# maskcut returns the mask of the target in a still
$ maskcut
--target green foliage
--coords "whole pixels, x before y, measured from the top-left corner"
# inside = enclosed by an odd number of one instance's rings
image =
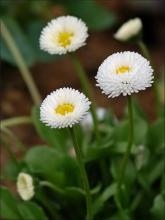
[[[29,202],[24,202],[18,203],[18,209],[22,218],[20,219],[25,220],[38,220],[36,219],[43,220],[48,220],[48,219],[45,214],[41,207],[36,204],[37,203],[31,202],[27,201]]]
[[[13,181],[16,181],[16,179],[18,175],[21,171],[26,170],[26,166],[24,162],[20,160],[21,161],[19,161],[16,163],[15,163],[12,161],[8,161],[5,167],[2,172],[5,178]]]
[[[78,0],[73,2],[72,0],[62,1],[64,0],[52,1],[50,0],[46,1],[42,1],[38,3],[37,1],[23,1],[17,2],[13,5],[11,0],[6,1],[2,0],[0,3],[0,11],[3,16],[2,18],[14,40],[27,65],[27,66],[31,66],[37,62],[47,62],[56,60],[63,56],[54,55],[50,55],[39,48],[39,38],[41,31],[48,21],[55,17],[54,16],[52,8],[61,5],[68,14],[76,16],[83,19],[86,23],[90,30],[95,31],[100,31],[112,27],[116,21],[116,17],[114,13],[104,7],[93,0],[88,1],[84,1]],[[1,49],[1,57],[4,61],[8,62],[13,65],[16,65],[15,60],[9,50],[6,44],[2,38],[0,39]]]
[[[3,17],[2,19],[5,24],[10,32],[15,42],[23,57],[26,62],[27,65],[30,66],[34,64],[36,60],[32,46],[30,44],[29,40],[25,34],[21,29],[17,22],[11,17]],[[6,61],[7,61],[12,64],[15,65],[15,60],[1,36],[0,42],[1,46],[1,58]]]
[[[3,187],[0,188],[1,200],[1,208],[0,217],[4,219],[21,220],[43,220],[48,220],[48,219],[45,214],[41,207],[39,207],[36,203],[32,202],[21,202],[16,200],[13,195],[9,192],[7,188]]]
[[[97,31],[103,30],[113,26],[116,20],[114,13],[108,10],[102,6],[94,0],[86,1],[76,0],[78,1],[66,0],[68,1],[59,0],[59,3],[62,3],[66,8],[69,14],[82,18],[83,21],[85,21],[90,30]]]
[[[100,212],[100,209],[101,211],[103,207],[105,202],[107,202],[111,197],[115,195],[116,191],[116,183],[114,183],[112,184],[105,189],[96,199],[93,204],[93,214],[95,215]]]
[[[100,142],[96,142],[93,129],[83,128],[79,125],[75,125],[75,133],[83,155],[83,162],[85,166],[90,183],[90,190],[92,197],[92,209],[94,216],[94,220],[123,220],[127,219],[132,220],[146,219],[157,220],[163,220],[165,216],[164,210],[165,208],[165,178],[164,173],[165,165],[164,161],[165,155],[164,124],[165,124],[163,107],[161,107],[159,116],[152,124],[148,121],[147,116],[137,101],[133,101],[133,108],[134,140],[122,182],[121,191],[117,194],[119,175],[121,171],[122,161],[127,150],[129,125],[128,116],[128,110],[126,109],[123,119],[118,120],[109,109],[104,118],[99,124],[99,129],[101,138]],[[73,151],[73,145],[67,129],[53,129],[47,126],[40,121],[40,111],[38,106],[34,106],[32,110],[31,116],[33,124],[39,136],[46,145],[35,146],[31,146],[20,159],[8,162],[2,173],[4,180],[11,181],[16,186],[17,178],[20,172],[25,172],[31,176],[33,180],[35,194],[31,201],[22,201],[15,196],[5,187],[0,187],[1,201],[1,209],[0,218],[7,220],[46,220],[50,219],[57,220],[84,220],[86,211],[85,198],[85,192],[82,186],[82,181],[78,164]],[[42,29],[48,21],[54,17],[53,13],[54,7],[61,5],[65,12],[83,19],[91,31],[97,31],[104,30],[113,26],[116,18],[113,13],[109,11],[96,1],[92,0],[59,0],[39,1],[20,1],[15,4],[8,4],[12,2],[3,0],[0,2],[2,17],[26,63],[29,67],[40,61],[53,61],[59,58],[58,56],[52,56],[40,50],[39,45],[39,37]],[[0,38],[1,48],[1,58],[15,66],[15,61],[2,37]],[[119,205],[117,195],[121,201]]]
[[[138,117],[135,117],[134,120],[134,143],[137,145],[145,144],[147,140],[148,129],[148,125],[146,121],[142,118]],[[121,141],[122,142],[127,142],[128,136],[128,119],[125,119],[116,124],[115,133],[115,138],[117,142]]]
[[[34,146],[27,151],[24,157],[16,164],[9,163],[5,169],[4,176],[13,181],[16,181],[19,172],[24,172],[29,173],[33,177],[35,185],[35,195],[32,202],[19,203],[7,190],[7,199],[12,203],[6,204],[3,199],[3,215],[8,220],[11,215],[16,219],[23,219],[23,216],[29,216],[32,220],[42,215],[41,219],[52,219],[63,220],[67,218],[70,220],[84,219],[85,207],[85,193],[82,186],[79,168],[76,159],[69,155],[69,150],[73,146],[68,133],[65,129],[60,130],[52,129],[42,124],[39,119],[39,107],[34,107],[32,113],[32,118],[39,135],[49,146]],[[144,219],[160,220],[164,219],[164,195],[163,182],[164,162],[164,138],[162,132],[164,128],[164,120],[162,117],[152,123],[148,122],[137,102],[134,106],[134,121],[135,127],[134,136],[135,138],[130,157],[128,161],[122,187],[120,194],[120,198],[124,207],[124,213],[132,220]],[[116,188],[119,174],[121,167],[121,162],[127,147],[128,131],[128,122],[127,115],[120,121],[115,118],[111,112],[107,112],[100,125],[101,142],[98,144],[93,137],[93,131],[83,129],[79,126],[76,126],[76,134],[84,156],[84,160],[90,181],[91,187],[91,194],[93,199],[93,203],[92,207],[95,220],[103,219],[108,220],[121,219],[121,214],[116,203]],[[105,162],[105,167],[100,166],[102,161]],[[74,214],[68,210],[76,209]],[[46,211],[45,215],[42,209],[42,205]],[[104,168],[106,173],[102,173]]]
[[[36,129],[38,133],[45,142],[51,146],[57,148],[55,149],[59,151],[57,152],[65,152],[69,149],[67,147],[68,133],[66,129],[60,129],[62,130],[57,129],[53,129],[47,126],[40,121],[39,109],[38,107],[34,107],[32,110],[32,119]]]
[[[153,216],[154,219],[157,220],[163,220],[165,216],[165,196],[162,194],[157,195],[154,199],[153,203],[153,207],[151,208],[151,212]]]
[[[39,40],[41,32],[43,28],[46,24],[46,22],[42,20],[37,19],[27,24],[26,35],[28,38],[33,49],[34,55],[36,57],[36,61],[39,62],[45,62],[56,61],[56,60],[61,58],[64,56],[55,55],[51,55],[48,53],[40,49],[39,44]]]
[[[19,212],[16,202],[16,200],[13,195],[9,192],[7,188],[3,187],[0,188],[1,202],[0,200],[1,204],[1,208],[0,217],[6,219],[18,220],[22,220],[22,219]]]
[[[39,177],[39,178],[44,179],[55,184],[55,185],[62,186],[66,185],[69,186],[73,185],[75,186],[79,184],[79,171],[78,166],[76,160],[66,155],[62,155],[58,153],[55,149],[44,146],[37,146],[32,148],[27,152],[27,153],[25,157],[25,161],[30,171]],[[70,172],[72,172],[72,174],[70,177]]]
[[[155,122],[151,124],[149,131],[149,133],[148,144],[152,151],[155,152],[156,152],[164,148],[165,148],[164,135],[165,128],[164,130],[165,123],[165,119],[163,118],[159,118],[159,119],[155,121]]]
[[[31,66],[35,64],[36,62],[43,61],[47,62],[53,60],[59,59],[61,57],[57,55],[53,56],[41,50],[39,46],[39,40],[40,34],[42,29],[45,24],[45,22],[39,20],[37,21],[31,22],[31,23],[27,25],[27,27],[25,31],[23,29],[15,19],[15,18],[9,16],[7,17],[2,17],[3,21],[7,27],[14,41],[18,48],[18,49],[22,56],[25,61],[26,65],[30,67]],[[4,40],[1,36],[0,40],[1,48],[1,58],[6,61],[13,65],[16,65],[15,60]]]

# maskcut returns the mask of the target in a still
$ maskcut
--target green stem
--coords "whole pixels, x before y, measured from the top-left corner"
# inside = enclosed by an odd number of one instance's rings
[[[19,116],[21,117],[16,117],[8,119],[2,120],[1,123],[1,128],[5,127],[9,127],[21,124],[30,123],[32,123],[32,120],[30,116]]]
[[[138,44],[138,45],[144,56],[145,57],[147,58],[145,59],[151,60],[151,58],[147,47],[146,46],[143,41],[139,41]]]
[[[4,39],[16,62],[22,76],[22,77],[26,84],[28,88],[33,100],[36,105],[39,105],[41,101],[40,95],[38,90],[34,82],[30,72],[27,67],[26,63],[21,54],[11,34],[3,21],[1,19],[1,32],[2,36]]]
[[[83,162],[83,158],[82,153],[76,138],[75,133],[73,128],[69,128],[70,132],[74,146],[75,150],[79,165],[80,171],[81,176],[84,189],[86,193],[86,201],[87,211],[87,215],[86,220],[93,220],[92,209],[92,200],[90,192],[90,188],[87,175],[85,168],[85,166]]]
[[[43,187],[47,187],[51,189],[56,193],[60,194],[65,195],[65,192],[60,188],[49,182],[45,181],[42,181],[38,184]]]
[[[5,127],[1,127],[2,132],[3,132],[9,137],[13,140],[13,143],[14,141],[17,147],[18,148],[22,150],[24,153],[26,151],[26,147],[25,146],[19,139],[12,131]]]
[[[17,159],[15,155],[12,151],[9,145],[4,138],[4,141],[2,135],[1,136],[0,143],[4,145],[3,146],[6,151],[13,162],[17,165],[18,164]]]
[[[81,83],[81,85],[86,96],[91,100],[92,100],[92,93],[90,89],[90,83],[88,79],[87,75],[78,59],[76,55],[77,54],[72,54],[71,57],[72,61],[77,73],[79,79]],[[96,107],[94,103],[93,101],[90,109],[93,120],[94,130],[96,138],[98,144],[100,144],[100,135],[98,125],[98,120],[96,112]],[[105,169],[105,164],[104,160],[102,160],[99,165],[103,180],[105,184],[109,181],[109,178]]]
[[[153,63],[148,49],[144,42],[142,40],[138,42],[138,45],[144,56],[145,57],[151,62],[151,66],[153,66]],[[156,108],[157,112],[158,113],[159,113],[159,109],[160,103],[159,96],[156,83],[156,78],[154,73],[154,77],[153,88],[154,93],[157,109]]]
[[[125,212],[122,206],[118,195],[116,194],[115,193],[115,197],[114,197],[116,205],[120,213],[121,219],[124,220],[130,220],[126,213]]]
[[[129,219],[129,218],[126,214],[122,206],[121,197],[120,195],[121,193],[122,184],[124,179],[126,170],[129,157],[131,150],[131,148],[133,144],[133,135],[134,131],[133,120],[133,114],[132,101],[131,96],[128,96],[128,106],[129,124],[129,132],[128,143],[126,151],[123,159],[121,163],[121,166],[118,179],[117,186],[117,191],[115,197],[115,201],[118,208],[120,212],[123,219]]]
[[[81,83],[81,85],[86,96],[90,99],[92,99],[92,97],[90,89],[90,84],[85,71],[84,70],[76,55],[74,54],[71,55],[71,56],[73,64],[75,68],[79,79]],[[99,144],[100,141],[100,137],[98,127],[98,121],[96,112],[96,108],[93,102],[91,105],[91,112],[93,120],[94,128],[95,133],[97,141],[98,141]]]
[[[118,191],[122,190],[121,189],[122,183],[125,175],[127,164],[131,150],[131,148],[133,144],[133,132],[134,134],[133,128],[134,130],[133,121],[133,114],[132,101],[131,96],[128,96],[128,107],[129,123],[129,132],[128,143],[126,151],[123,159],[121,165],[121,169],[119,173],[118,186]]]

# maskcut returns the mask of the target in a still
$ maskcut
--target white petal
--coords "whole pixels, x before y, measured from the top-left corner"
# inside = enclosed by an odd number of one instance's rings
[[[28,174],[22,172],[18,175],[17,182],[17,190],[20,196],[23,200],[29,200],[33,197],[35,193],[34,191],[33,178]]]
[[[62,55],[60,54],[65,54],[68,52],[72,52],[85,45],[86,44],[86,40],[88,36],[88,29],[86,25],[82,20],[72,16],[62,16],[57,18],[50,21],[46,27],[42,30],[40,38],[40,48],[45,51],[51,54],[57,54]],[[73,36],[71,40],[71,43],[65,47],[61,46],[58,42],[58,34],[62,32],[72,32]]]
[[[40,109],[40,120],[48,126],[52,127],[53,128],[60,128],[71,127],[75,124],[80,122],[85,116],[87,114],[90,107],[90,103],[87,97],[82,93],[74,89],[70,88],[61,88],[57,90],[48,95],[42,103]],[[74,108],[73,112],[70,112],[64,115],[59,114],[55,112],[55,109],[60,105],[65,104],[67,103],[71,104],[75,107]]]
[[[142,22],[140,18],[133,18],[135,19],[131,19],[123,24],[118,30],[114,36],[114,38],[120,41],[126,41],[137,35],[138,35],[142,28]]]
[[[110,56],[106,59],[104,61],[100,66],[97,73],[96,78],[97,84],[95,85],[99,86],[108,97],[116,97],[122,94],[123,96],[130,95],[133,93],[136,93],[141,90],[145,90],[146,88],[151,86],[153,82],[153,70],[150,65],[149,61],[143,57],[139,54],[134,52],[124,51],[126,52],[116,53]],[[117,74],[116,71],[119,67],[123,67],[121,66],[126,66],[130,67],[130,71],[121,74]]]

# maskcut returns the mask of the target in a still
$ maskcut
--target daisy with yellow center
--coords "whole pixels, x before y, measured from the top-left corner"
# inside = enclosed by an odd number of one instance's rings
[[[120,95],[121,94],[125,96],[128,95],[139,92],[141,90],[145,90],[146,88],[151,86],[153,82],[153,71],[148,60],[141,56],[140,54],[133,52],[125,51],[127,52],[116,53],[110,56],[106,59],[104,61],[99,68],[96,76],[97,84],[108,97],[116,97]]]
[[[47,52],[51,54],[65,54],[68,52],[72,52],[76,50],[86,44],[86,40],[88,36],[87,30],[88,31],[86,24],[82,21],[82,20],[72,16],[61,16],[49,22],[47,26],[42,30],[40,38],[40,48]]]
[[[69,127],[70,134],[72,139],[75,151],[79,165],[81,176],[83,187],[85,191],[86,201],[87,216],[86,219],[88,220],[92,220],[93,218],[92,207],[92,200],[90,192],[90,187],[85,167],[81,150],[77,140],[73,125],[81,121],[87,114],[91,104],[86,96],[78,91],[74,89],[70,88],[62,88],[53,92],[45,98],[45,99],[42,103],[40,109],[40,120],[48,126],[52,128],[64,128]]]
[[[49,126],[53,128],[58,128],[71,127],[75,124],[82,120],[87,113],[89,109],[90,105],[90,103],[87,97],[82,93],[78,91],[71,88],[62,88],[53,92],[45,98],[45,99],[41,105],[40,110],[40,118],[42,122]]]

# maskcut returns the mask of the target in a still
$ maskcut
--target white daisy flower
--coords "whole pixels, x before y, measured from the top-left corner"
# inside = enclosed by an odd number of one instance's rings
[[[42,30],[40,38],[40,48],[47,52],[51,54],[65,54],[68,52],[72,52],[85,45],[86,44],[86,40],[88,36],[88,29],[86,25],[82,20],[72,16],[61,16],[49,22],[47,26]]]
[[[131,19],[123,24],[118,30],[114,36],[114,38],[120,41],[127,41],[136,36],[139,34],[142,28],[142,22],[140,18],[133,18],[135,19]]]
[[[91,112],[88,112],[88,113],[85,117],[81,122],[82,127],[85,129],[91,129],[93,125],[93,120]],[[106,109],[101,107],[98,107],[96,110],[97,117],[99,121],[102,121],[104,118],[106,113]]]
[[[40,109],[40,120],[48,126],[52,127],[53,128],[60,128],[71,127],[75,124],[79,122],[84,118],[88,111],[90,107],[90,103],[87,97],[82,93],[81,93],[77,90],[70,88],[61,88],[57,90],[48,95],[42,103]]]
[[[116,53],[110,56],[106,59],[104,61],[99,68],[96,77],[97,82],[97,86],[99,86],[108,97],[116,97],[120,95],[121,94],[125,95],[124,96],[139,92],[140,90],[144,90],[148,87],[152,87],[151,86],[153,82],[153,70],[148,60],[143,57],[139,54],[134,52],[125,51],[125,52]]]
[[[26,201],[31,199],[34,195],[35,193],[34,191],[33,178],[28,174],[22,172],[18,175],[17,182],[17,190],[21,198]]]

